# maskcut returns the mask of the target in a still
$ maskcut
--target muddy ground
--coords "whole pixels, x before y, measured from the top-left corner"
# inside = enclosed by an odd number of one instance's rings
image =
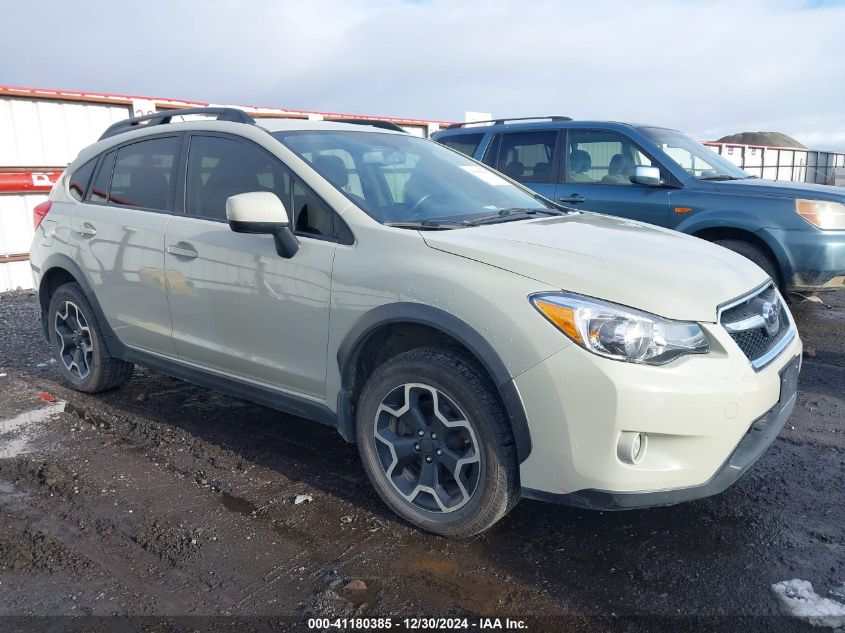
[[[826,598],[845,582],[845,291],[823,297],[831,307],[805,302],[793,306],[806,347],[816,352],[804,359],[799,401],[790,423],[756,466],[732,488],[716,497],[667,508],[604,514],[525,501],[488,533],[466,541],[445,540],[416,531],[390,514],[368,485],[354,446],[347,445],[329,428],[228,397],[141,368],[124,388],[93,398],[65,387],[39,329],[37,302],[31,292],[0,295],[0,631],[60,630],[74,623],[82,629],[142,630],[250,630],[272,620],[201,618],[169,621],[40,619],[26,616],[276,616],[290,627],[306,631],[309,615],[446,616],[551,617],[531,622],[531,631],[735,630],[820,631],[809,623],[785,616],[770,586],[784,580],[805,579]],[[353,580],[363,580],[364,591],[343,589]],[[43,400],[40,392],[51,394],[58,402]],[[311,498],[296,505],[297,495]]]

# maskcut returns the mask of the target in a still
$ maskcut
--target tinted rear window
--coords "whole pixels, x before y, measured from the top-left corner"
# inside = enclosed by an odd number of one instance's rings
[[[552,165],[554,161],[558,134],[556,130],[543,130],[545,131],[517,132],[502,134],[497,157],[494,165],[497,170],[519,181],[534,182],[552,181]]]
[[[158,210],[172,210],[171,185],[175,176],[176,157],[179,146],[179,137],[167,137],[148,140],[121,147],[118,151],[109,192],[109,203],[127,206]]]
[[[104,158],[99,168],[89,195],[88,199],[94,202],[107,202],[108,194],[116,153],[115,151],[110,151]]]
[[[79,201],[83,199],[98,159],[95,158],[87,162],[75,171],[71,176],[68,187],[72,197]]]
[[[467,134],[449,136],[441,139],[437,139],[439,143],[472,157],[477,149],[483,137],[481,133]]]

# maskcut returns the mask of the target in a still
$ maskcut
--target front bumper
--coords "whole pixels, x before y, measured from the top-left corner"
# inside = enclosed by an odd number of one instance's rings
[[[796,358],[781,373],[781,397],[778,404],[754,422],[729,457],[709,481],[702,485],[685,488],[644,492],[616,492],[601,490],[584,490],[568,494],[559,495],[523,488],[522,495],[528,498],[597,510],[620,510],[671,505],[718,494],[728,488],[738,479],[757,461],[773,442],[790,417],[797,400],[797,379],[800,359]]]
[[[712,349],[707,355],[688,356],[661,367],[623,363],[600,358],[573,344],[514,379],[525,406],[534,449],[520,470],[524,496],[594,508],[615,509],[664,505],[714,494],[728,487],[764,452],[790,415],[795,402],[795,387],[784,387],[784,374],[791,362],[800,367],[801,342],[797,334],[775,360],[757,372],[722,327],[705,323]],[[617,443],[622,432],[640,432],[646,436],[644,455],[637,464],[622,463],[617,456]]]
[[[779,250],[778,256],[784,276],[784,285],[788,291],[811,291],[841,289],[845,287],[845,231],[826,231],[810,228],[799,230],[768,229],[760,229],[762,239]]]

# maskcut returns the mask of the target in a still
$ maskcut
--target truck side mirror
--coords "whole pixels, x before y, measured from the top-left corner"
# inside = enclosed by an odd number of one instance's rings
[[[634,173],[630,178],[631,182],[638,184],[655,187],[661,186],[661,178],[659,168],[651,166],[637,165],[635,168]]]

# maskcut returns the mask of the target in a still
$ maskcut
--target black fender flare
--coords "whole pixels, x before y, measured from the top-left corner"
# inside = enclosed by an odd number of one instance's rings
[[[114,332],[105,316],[94,291],[93,286],[88,276],[76,262],[67,255],[60,253],[53,253],[46,258],[41,268],[40,284],[38,290],[39,302],[42,307],[42,323],[45,334],[49,339],[46,320],[47,316],[44,309],[45,301],[44,293],[46,293],[45,280],[51,271],[58,268],[63,270],[75,278],[84,292],[95,313],[96,318],[101,330],[106,348],[111,356],[125,360],[127,359],[128,350]]]
[[[386,325],[404,323],[424,325],[440,331],[456,340],[473,354],[491,378],[497,389],[511,425],[519,463],[524,462],[531,453],[532,443],[525,408],[518,390],[505,364],[489,342],[473,328],[461,319],[441,309],[424,304],[409,302],[398,302],[377,307],[364,314],[345,336],[337,351],[337,360],[343,387],[338,396],[338,430],[347,441],[355,441],[355,421],[352,409],[348,380],[352,369],[351,365],[360,349],[373,332]]]

